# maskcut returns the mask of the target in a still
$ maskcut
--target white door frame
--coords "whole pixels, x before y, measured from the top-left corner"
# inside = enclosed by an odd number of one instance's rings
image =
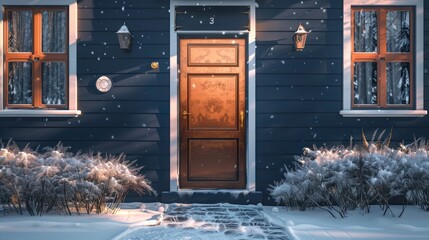
[[[179,121],[178,114],[179,100],[178,58],[178,34],[182,33],[191,34],[207,34],[211,33],[230,34],[242,34],[246,33],[248,37],[248,56],[247,67],[248,71],[247,92],[247,108],[248,113],[246,138],[247,136],[246,147],[246,189],[236,190],[234,191],[245,191],[254,192],[256,189],[256,124],[256,82],[255,59],[256,37],[255,4],[255,0],[239,0],[217,1],[204,0],[200,1],[188,0],[171,0],[170,3],[170,192],[185,191],[191,190],[180,190],[179,183]],[[175,10],[176,6],[250,6],[250,31],[175,31]],[[226,191],[220,189],[214,191]]]

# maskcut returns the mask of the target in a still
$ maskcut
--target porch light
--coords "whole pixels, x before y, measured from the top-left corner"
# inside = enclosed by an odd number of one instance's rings
[[[294,38],[295,46],[296,51],[301,51],[304,49],[306,41],[307,36],[309,32],[305,30],[305,28],[300,24],[297,29],[293,37]]]
[[[117,32],[120,48],[120,49],[129,50],[130,48],[132,37],[132,36],[127,27],[124,22],[124,24]]]

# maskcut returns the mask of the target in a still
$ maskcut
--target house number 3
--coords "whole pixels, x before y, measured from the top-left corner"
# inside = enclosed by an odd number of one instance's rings
[[[209,21],[210,19],[209,24],[213,25],[215,22],[215,18],[214,17],[210,17]]]

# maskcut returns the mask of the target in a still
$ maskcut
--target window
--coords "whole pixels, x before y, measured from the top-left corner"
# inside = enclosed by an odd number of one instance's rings
[[[407,108],[411,108],[413,105],[413,72],[414,53],[413,48],[413,14],[414,10],[411,8],[398,8],[374,7],[370,8],[352,7],[352,33],[353,45],[352,52],[353,100],[353,108],[371,107],[384,108],[392,108],[396,107]]]
[[[3,42],[5,51],[4,88],[5,102],[6,108],[58,108],[63,109],[67,108],[66,90],[68,85],[67,76],[68,66],[67,62],[68,58],[67,45],[68,47],[67,34],[67,9],[55,7],[19,8],[14,7],[12,8],[6,7],[4,24],[6,29]]]
[[[46,1],[46,5],[31,6],[31,1],[18,0],[0,1],[0,5],[3,5],[2,17],[3,21],[2,28],[3,61],[2,66],[3,73],[0,82],[2,87],[0,104],[0,116],[39,116],[43,117],[54,116],[75,116],[81,114],[77,107],[76,53],[76,18],[77,6],[76,1],[67,0],[57,1],[55,6],[49,6],[55,2],[44,0],[38,1],[41,5]],[[63,2],[63,6],[58,6]]]
[[[422,30],[423,13],[416,14],[415,8],[421,4],[423,0],[407,0],[371,1],[370,5],[363,1],[345,0],[344,13],[344,100],[343,109],[340,113],[344,116],[420,116],[427,114],[423,109],[423,68],[422,61],[416,61],[423,52],[423,34],[418,32]]]

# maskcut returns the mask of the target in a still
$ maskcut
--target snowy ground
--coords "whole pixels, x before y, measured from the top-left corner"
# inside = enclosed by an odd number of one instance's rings
[[[90,215],[85,214],[69,216],[54,215],[52,216],[47,215],[43,217],[23,215],[25,216],[15,215],[4,216],[2,213],[0,216],[0,240],[70,240],[105,240],[112,239],[129,229],[137,229],[146,225],[156,225],[160,223],[162,219],[162,213],[158,211],[159,204],[155,203],[151,204],[145,204],[144,209],[140,209],[141,203],[127,203],[126,206],[115,215],[108,215],[104,214],[98,215],[94,214]]]
[[[363,214],[359,211],[350,212],[349,216],[343,219],[339,218],[335,219],[326,212],[319,209],[304,212],[300,211],[288,211],[283,208],[279,208],[279,213],[274,213],[271,211],[272,207],[264,207],[267,218],[280,225],[286,226],[293,239],[300,240],[321,240],[344,239],[375,240],[386,239],[391,240],[399,239],[403,240],[424,239],[429,239],[429,212],[425,212],[416,207],[412,206],[407,207],[402,217],[392,217],[392,214],[384,216],[382,211],[376,206],[372,206],[370,214]],[[398,216],[401,211],[402,206],[392,206],[394,214]]]
[[[371,214],[362,215],[359,211],[351,212],[346,219],[335,219],[322,210],[316,210],[304,212],[294,211],[288,211],[280,207],[278,213],[271,207],[241,206],[225,204],[217,205],[171,205],[162,207],[159,203],[145,204],[141,208],[139,203],[128,204],[116,215],[45,216],[40,217],[22,216],[8,216],[0,215],[0,240],[42,240],[57,239],[66,240],[70,239],[89,240],[148,240],[163,239],[167,240],[252,239],[286,239],[309,240],[356,239],[374,240],[385,239],[429,239],[429,214],[415,207],[408,207],[402,217],[382,216],[382,212],[373,206]],[[401,207],[394,207],[394,212],[398,215]],[[240,226],[236,226],[235,222],[241,222]]]

